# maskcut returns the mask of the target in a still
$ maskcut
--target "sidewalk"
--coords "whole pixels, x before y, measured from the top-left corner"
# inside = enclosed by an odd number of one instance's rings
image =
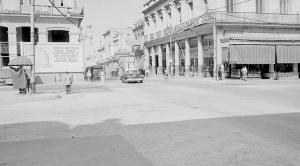
[[[1,87],[0,96],[1,100],[0,101],[0,105],[7,104],[19,103],[24,102],[40,101],[56,99],[63,97],[61,93],[52,93],[42,92],[35,94],[30,94],[22,95],[18,93],[18,90],[12,89],[13,88],[9,86],[7,87]]]
[[[223,84],[232,85],[253,85],[272,84],[299,84],[300,86],[300,79],[284,79],[280,80],[266,79],[262,79],[250,78],[246,81],[245,81],[238,79],[233,79],[217,80],[214,78],[196,77],[175,76],[174,76],[170,77],[169,76],[169,81],[179,81],[184,82],[189,81],[203,83]],[[161,80],[164,81],[166,77],[162,76],[150,76],[144,79],[153,81],[157,80]]]
[[[0,105],[5,104],[10,104],[24,102],[41,101],[57,99],[64,97],[66,95],[63,83],[61,82],[52,82],[54,83],[41,84],[37,85],[37,94],[29,94],[23,95],[19,94],[17,89],[13,89],[13,87],[11,86],[0,86]],[[80,80],[82,81],[78,81],[74,82],[73,87],[80,87],[84,86],[93,87],[97,87],[102,84],[101,83],[100,81],[90,81]],[[108,81],[104,84],[109,84],[110,81]],[[78,93],[75,90],[74,93]]]

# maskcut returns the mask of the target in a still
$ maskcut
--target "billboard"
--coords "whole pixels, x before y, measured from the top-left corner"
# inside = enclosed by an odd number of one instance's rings
[[[36,46],[36,50],[35,54],[36,56],[35,60],[36,66],[36,72],[39,73],[66,72],[64,71],[75,72],[83,72],[84,70],[84,65],[83,61],[84,61],[82,44],[78,43],[79,44],[69,43],[38,43]],[[33,58],[30,55],[30,45],[26,43],[21,46],[23,55]]]

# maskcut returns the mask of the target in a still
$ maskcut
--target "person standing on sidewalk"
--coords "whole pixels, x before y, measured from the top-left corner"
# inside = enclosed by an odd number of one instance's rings
[[[64,81],[64,85],[66,89],[66,93],[69,94],[70,94],[71,90],[71,86],[73,82],[73,79],[71,73],[70,75],[68,71],[67,70]]]
[[[101,85],[104,85],[105,79],[105,75],[104,71],[101,71],[100,75],[101,79]]]
[[[247,71],[248,73],[246,66],[244,66],[241,71],[242,71],[242,79],[245,81],[247,81]]]

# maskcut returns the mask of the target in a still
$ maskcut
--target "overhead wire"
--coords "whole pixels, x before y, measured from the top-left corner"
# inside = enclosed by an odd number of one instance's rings
[[[50,0],[48,0],[55,9],[63,16],[70,22],[76,26],[78,27],[79,25],[74,22],[68,17],[59,9],[56,7],[54,3]]]

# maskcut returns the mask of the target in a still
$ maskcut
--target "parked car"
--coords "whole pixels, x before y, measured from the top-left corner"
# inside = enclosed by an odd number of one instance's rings
[[[121,74],[120,80],[124,83],[130,83],[134,82],[141,83],[143,82],[143,76],[140,74],[136,74],[126,73],[122,75]]]

